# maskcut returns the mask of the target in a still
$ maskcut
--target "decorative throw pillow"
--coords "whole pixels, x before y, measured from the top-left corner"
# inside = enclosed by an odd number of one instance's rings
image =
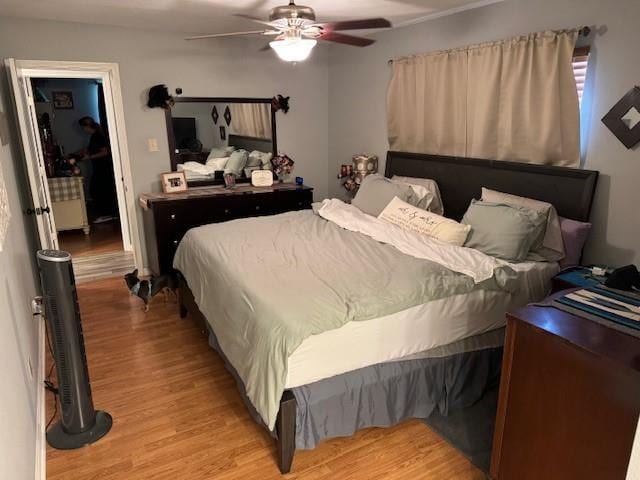
[[[211,158],[206,161],[206,165],[212,168],[217,171],[223,171],[225,168],[229,160],[229,157],[224,157],[220,158]]]
[[[579,265],[585,243],[592,226],[592,224],[587,222],[582,222],[570,219],[559,217],[560,224],[565,252],[565,256],[560,262],[560,267],[564,268],[572,266]]]
[[[394,224],[406,230],[412,231],[430,236],[447,243],[459,246],[463,245],[471,228],[469,225],[463,225],[455,221],[417,207],[403,201],[395,196],[380,214],[378,218]]]
[[[519,206],[473,200],[463,218],[461,223],[472,226],[464,246],[476,249],[488,255],[512,262],[519,262],[525,260],[530,249],[544,227],[546,220],[545,214]]]
[[[269,164],[273,154],[269,152],[263,152],[255,150],[250,153],[248,158],[247,167],[261,167],[265,164]]]
[[[224,147],[216,147],[212,148],[207,158],[207,160],[217,158],[229,157],[234,150],[235,152],[235,147],[231,146],[226,146]]]
[[[482,200],[487,202],[507,204],[508,205],[520,206],[545,214],[545,227],[541,232],[539,237],[535,239],[530,252],[529,259],[537,261],[558,261],[563,258],[565,254],[561,231],[557,213],[554,206],[549,203],[492,190],[482,187]]]
[[[416,192],[419,197],[423,195],[425,190],[430,193],[429,198],[424,198],[426,205],[422,206],[420,203],[416,206],[423,208],[439,215],[444,215],[444,209],[438,185],[436,181],[431,179],[415,177],[409,177],[394,175],[392,178],[393,181],[410,185]]]
[[[245,150],[236,150],[231,154],[224,170],[224,175],[232,174],[236,177],[240,177],[244,168],[245,168],[248,158],[248,152]]]
[[[414,205],[418,202],[415,194],[411,187],[394,182],[378,173],[365,177],[352,203],[355,206],[365,213],[377,217],[391,201],[395,197]]]

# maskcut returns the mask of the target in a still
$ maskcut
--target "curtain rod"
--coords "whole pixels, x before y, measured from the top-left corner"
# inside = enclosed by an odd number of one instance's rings
[[[593,29],[589,26],[584,26],[579,29],[578,33],[580,36],[587,37],[591,34],[592,30]],[[393,59],[389,59],[387,63],[392,64],[394,60]]]

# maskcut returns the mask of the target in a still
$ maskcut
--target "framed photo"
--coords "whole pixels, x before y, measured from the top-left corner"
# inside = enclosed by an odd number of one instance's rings
[[[165,193],[174,193],[186,191],[188,187],[186,177],[184,171],[177,171],[175,172],[170,172],[161,174],[161,181],[164,194]]]
[[[74,109],[73,95],[71,91],[52,91],[52,97],[53,105],[55,109]]]

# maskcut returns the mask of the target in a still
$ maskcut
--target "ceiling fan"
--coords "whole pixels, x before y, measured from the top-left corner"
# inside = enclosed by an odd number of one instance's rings
[[[298,62],[307,59],[318,40],[327,41],[361,47],[368,46],[376,41],[372,39],[344,34],[338,32],[348,30],[386,28],[391,27],[391,23],[383,18],[376,18],[331,22],[317,23],[314,10],[310,7],[296,4],[291,0],[289,4],[273,8],[270,13],[268,22],[249,15],[237,14],[235,16],[256,22],[269,27],[268,29],[229,33],[203,35],[190,37],[185,40],[191,40],[248,35],[276,36],[263,50],[273,49],[281,59],[291,62]]]

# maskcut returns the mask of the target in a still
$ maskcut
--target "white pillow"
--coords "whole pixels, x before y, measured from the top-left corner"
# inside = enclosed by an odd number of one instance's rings
[[[400,198],[394,197],[379,215],[378,218],[387,221],[400,227],[406,230],[417,232],[457,246],[462,246],[465,242],[471,228],[469,225],[463,225],[455,221],[425,210],[421,209],[401,200]]]
[[[212,158],[207,160],[206,165],[211,168],[212,168],[216,171],[223,171],[225,168],[229,159],[229,157],[223,157],[221,158]]]
[[[273,156],[272,152],[265,152],[254,150],[249,155],[249,159],[248,166],[263,166],[267,163],[270,165],[270,161]]]
[[[394,175],[391,181],[411,186],[420,200],[418,204],[419,207],[442,216],[444,211],[439,188],[436,181],[430,179],[415,177],[409,177]]]
[[[565,253],[559,219],[554,206],[549,203],[537,200],[496,191],[482,187],[482,200],[488,202],[495,203],[499,203],[527,208],[534,211],[542,213],[546,216],[546,226],[540,238],[536,240],[531,248],[529,260],[546,261],[558,261],[564,257]]]

